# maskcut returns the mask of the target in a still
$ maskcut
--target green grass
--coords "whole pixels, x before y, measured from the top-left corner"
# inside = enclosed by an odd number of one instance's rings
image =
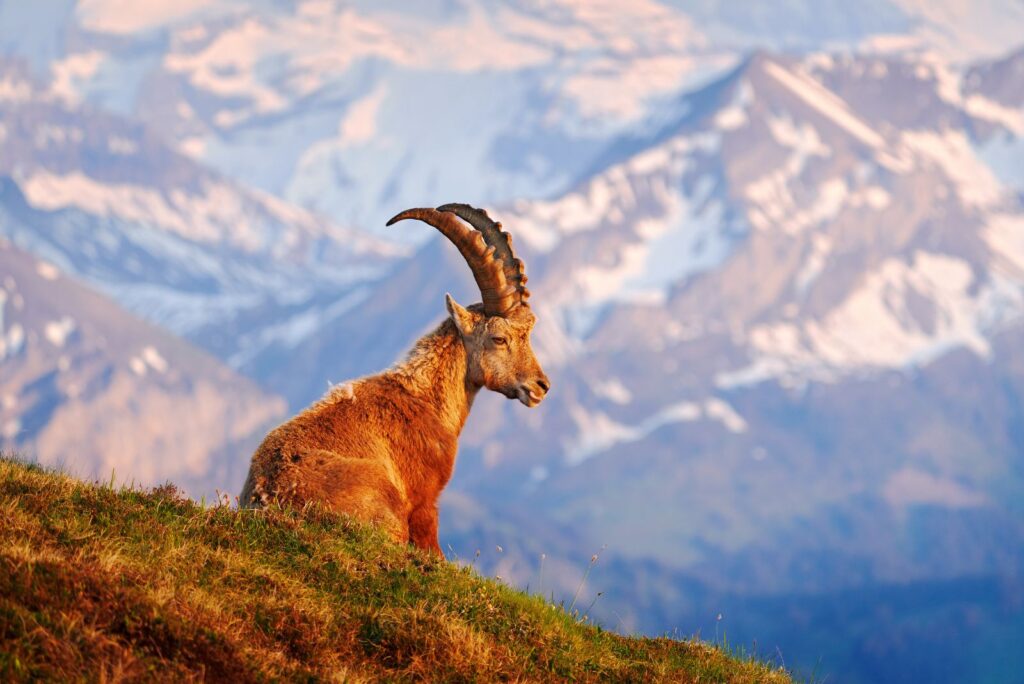
[[[0,681],[76,680],[343,681],[555,681],[789,682],[788,674],[695,641],[624,637],[581,622],[541,599],[480,577],[470,570],[385,541],[377,532],[343,517],[315,509],[240,511],[224,506],[204,508],[180,497],[171,485],[149,491],[82,483],[69,477],[0,457]]]

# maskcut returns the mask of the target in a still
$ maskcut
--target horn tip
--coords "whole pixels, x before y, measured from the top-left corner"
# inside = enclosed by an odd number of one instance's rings
[[[386,222],[386,226],[391,226],[400,221],[410,218],[410,210],[405,210],[396,215],[391,218]]]
[[[430,209],[412,208],[403,211],[397,214],[387,221],[386,226],[390,226],[400,221],[408,219],[415,219],[424,220],[425,214],[435,210]]]

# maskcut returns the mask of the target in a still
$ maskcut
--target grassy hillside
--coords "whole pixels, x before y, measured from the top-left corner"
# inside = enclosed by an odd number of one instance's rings
[[[788,675],[729,655],[700,642],[626,638],[580,622],[542,600],[478,576],[472,571],[384,541],[375,531],[323,511],[237,511],[225,506],[203,508],[180,498],[172,486],[146,492],[93,485],[0,458],[0,681],[89,679],[250,681],[285,680],[375,681],[379,680],[534,681],[566,680],[788,682]]]

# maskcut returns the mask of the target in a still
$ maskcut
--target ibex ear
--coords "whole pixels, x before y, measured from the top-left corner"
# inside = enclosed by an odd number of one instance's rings
[[[474,327],[474,321],[473,314],[454,300],[451,295],[446,293],[446,306],[450,315],[461,335],[465,336],[471,333]]]

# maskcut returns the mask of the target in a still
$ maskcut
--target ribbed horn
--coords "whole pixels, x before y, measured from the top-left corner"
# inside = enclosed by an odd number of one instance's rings
[[[470,205],[461,203],[450,203],[437,207],[438,211],[453,213],[469,223],[482,234],[487,244],[494,247],[496,251],[496,255],[502,262],[506,280],[509,284],[515,287],[519,297],[520,303],[531,295],[525,286],[527,279],[523,262],[516,257],[512,245],[512,236],[507,232],[502,231],[502,224],[491,219],[485,210],[476,208]]]
[[[387,222],[388,226],[406,219],[414,219],[422,221],[434,227],[454,244],[468,264],[480,291],[485,313],[489,316],[503,316],[518,304],[520,299],[518,289],[507,282],[503,263],[496,255],[497,249],[486,242],[484,233],[475,230],[458,220],[454,214],[431,208],[413,208],[399,213]]]

